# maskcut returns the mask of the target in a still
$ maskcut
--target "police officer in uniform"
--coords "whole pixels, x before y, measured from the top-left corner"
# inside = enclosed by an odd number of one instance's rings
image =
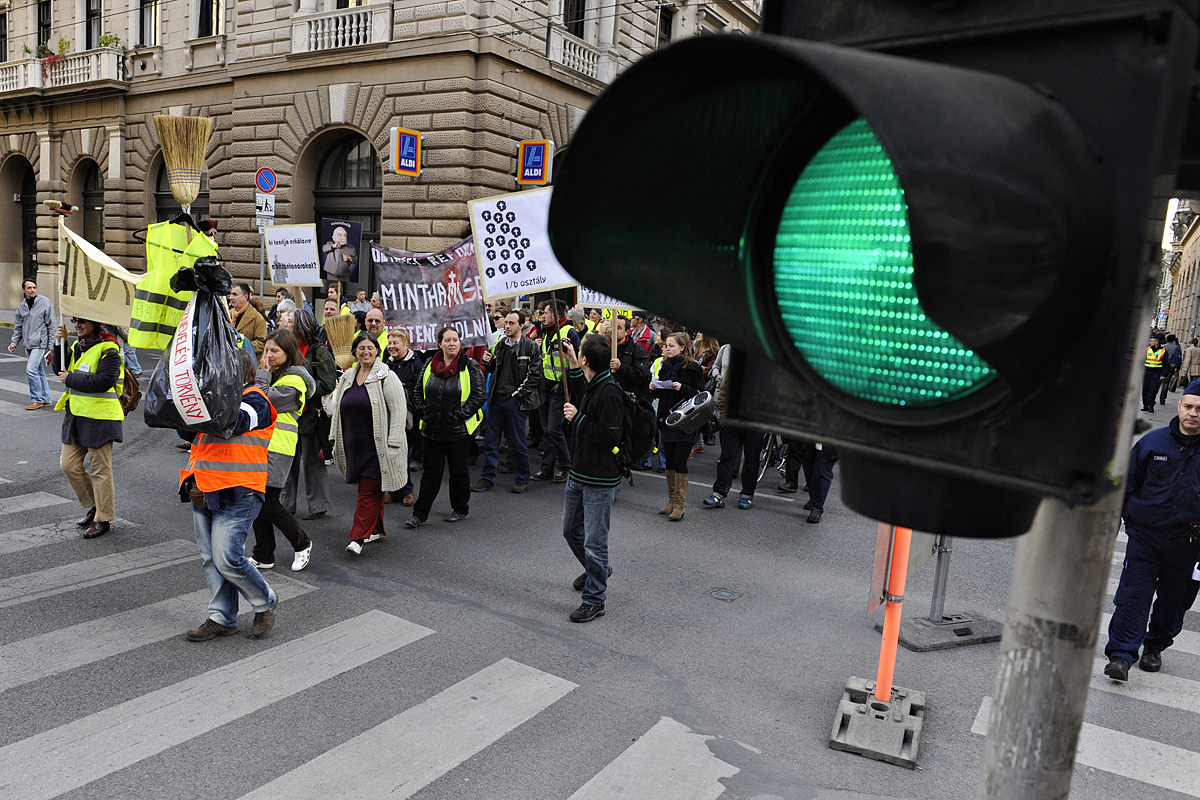
[[[1200,438],[1200,381],[1193,381],[1177,403],[1178,413],[1168,426],[1149,432],[1133,446],[1122,514],[1129,540],[1104,653],[1110,658],[1103,672],[1114,680],[1125,681],[1135,660],[1143,671],[1158,672],[1162,663],[1161,654],[1182,630],[1184,615],[1193,603],[1200,585],[1193,574],[1200,556]]]
[[[1142,410],[1148,412],[1154,412],[1156,394],[1160,386],[1169,376],[1172,369],[1170,364],[1168,351],[1160,345],[1160,334],[1152,334],[1147,347],[1144,368],[1142,392],[1143,405]]]

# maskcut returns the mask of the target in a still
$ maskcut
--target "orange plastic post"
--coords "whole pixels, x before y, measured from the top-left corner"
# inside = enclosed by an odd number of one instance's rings
[[[880,656],[874,697],[878,701],[890,704],[898,644],[902,610],[902,600],[905,589],[912,532],[909,528],[895,527],[889,581],[886,591],[888,596],[886,602]]]

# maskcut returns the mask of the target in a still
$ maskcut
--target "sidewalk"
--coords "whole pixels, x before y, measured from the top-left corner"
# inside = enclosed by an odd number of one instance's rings
[[[15,313],[15,309],[0,309],[0,327],[12,328],[14,327]]]

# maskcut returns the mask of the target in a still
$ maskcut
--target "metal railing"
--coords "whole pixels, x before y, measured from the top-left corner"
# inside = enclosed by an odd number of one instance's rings
[[[392,18],[392,3],[378,3],[370,5],[294,17],[292,25],[292,53],[321,52],[388,42],[391,38]]]
[[[600,56],[600,49],[567,32],[562,28],[555,25],[550,28],[549,49],[548,57],[553,62],[593,79],[599,79],[598,67]]]

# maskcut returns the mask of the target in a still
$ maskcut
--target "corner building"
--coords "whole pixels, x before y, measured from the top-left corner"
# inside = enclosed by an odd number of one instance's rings
[[[206,158],[206,176],[192,216],[218,218],[221,254],[234,275],[257,280],[259,236],[255,224],[255,171],[266,166],[277,172],[276,224],[306,223],[333,216],[363,222],[364,239],[411,251],[437,251],[467,234],[467,200],[514,190],[518,141],[549,138],[563,154],[586,108],[613,78],[636,59],[676,38],[709,33],[752,33],[758,26],[759,0],[708,3],[606,2],[602,0],[400,0],[359,4],[345,0],[0,0],[0,200],[19,213],[0,214],[0,307],[15,308],[23,276],[37,274],[44,293],[56,298],[57,219],[40,203],[61,198],[79,207],[68,224],[131,270],[145,269],[144,249],[132,232],[180,211],[169,190],[153,116],[163,114],[210,116],[215,123]],[[417,178],[387,174],[393,125],[423,132],[422,174]]]

